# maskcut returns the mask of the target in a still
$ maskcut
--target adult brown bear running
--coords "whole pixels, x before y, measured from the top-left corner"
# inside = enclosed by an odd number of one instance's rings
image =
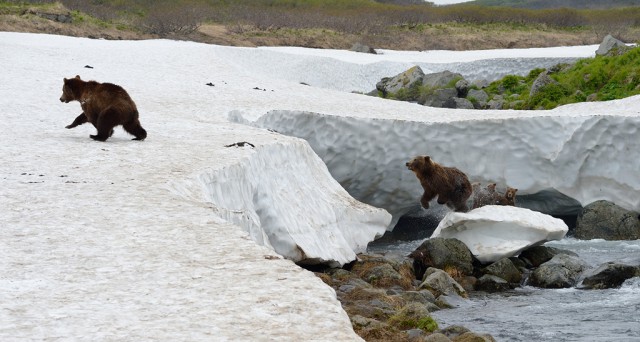
[[[136,105],[127,92],[121,87],[117,85],[109,83],[101,83],[94,81],[82,81],[78,75],[74,78],[68,79],[64,78],[63,93],[60,99],[61,102],[68,103],[72,101],[76,101],[80,102],[83,112],[69,125],[65,128],[70,129],[87,122],[91,122],[98,131],[96,135],[89,135],[92,139],[100,141],[105,141],[114,133],[113,128],[121,124],[125,131],[136,137],[132,140],[144,140],[147,136],[147,132],[142,127],[139,121],[139,114]]]

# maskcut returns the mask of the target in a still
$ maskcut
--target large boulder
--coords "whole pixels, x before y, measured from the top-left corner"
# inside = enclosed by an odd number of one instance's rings
[[[456,295],[466,298],[468,296],[466,290],[447,273],[441,269],[429,268],[425,273],[423,282],[419,286],[420,290],[424,289],[428,290],[436,297],[444,295]]]
[[[610,35],[607,35],[603,40],[600,45],[596,52],[597,55],[604,55],[621,54],[627,51],[629,48],[625,43],[617,39]]]
[[[418,100],[418,104],[419,103],[426,106],[442,108],[443,106],[449,99],[457,97],[458,91],[454,88],[438,88],[426,94],[422,94]]]
[[[460,73],[454,73],[447,70],[441,72],[426,74],[423,78],[423,85],[432,88],[442,88],[455,87],[456,82],[464,78]]]
[[[617,262],[611,262],[600,265],[598,268],[590,272],[583,280],[581,288],[590,289],[603,289],[620,287],[627,279],[640,276],[640,259],[636,258],[637,259]]]
[[[466,98],[478,106],[477,110],[478,109],[484,108],[487,104],[488,99],[489,97],[487,93],[483,90],[474,89],[470,89],[467,94]]]
[[[483,263],[491,263],[506,258],[517,255],[522,251],[533,246],[540,245],[547,241],[560,240],[566,235],[568,228],[563,221],[544,214],[521,208],[510,206],[499,206],[489,205],[472,210],[466,213],[456,212],[450,212],[445,216],[432,236],[459,240],[463,242],[477,259]]]
[[[431,238],[422,243],[418,248],[408,256],[414,259],[414,270],[417,279],[422,279],[425,272],[429,267],[434,267],[454,274],[467,275],[471,275],[473,271],[473,261],[471,253],[465,244],[459,240],[455,239],[437,238]]]
[[[483,269],[483,272],[488,275],[496,276],[512,284],[519,285],[522,279],[522,274],[509,258],[503,258],[492,264]]]
[[[400,89],[413,87],[421,85],[423,81],[423,78],[425,75],[422,70],[419,66],[415,66],[393,77],[389,78],[384,78],[376,84],[376,89],[381,92],[385,96],[397,93]]]
[[[568,288],[575,285],[579,277],[586,268],[586,263],[574,256],[563,254],[558,254],[549,261],[543,264],[538,268],[533,271],[529,279],[529,284],[533,286],[544,288]]]
[[[579,256],[577,254],[571,251],[563,250],[557,248],[544,246],[535,246],[525,250],[517,257],[527,265],[531,267],[538,267],[542,264],[552,259],[555,255],[560,254],[566,254],[574,256]]]
[[[601,200],[592,203],[584,207],[582,211],[578,216],[576,224],[575,237],[579,239],[631,240],[640,239],[640,215],[636,212],[627,210],[608,201]]]

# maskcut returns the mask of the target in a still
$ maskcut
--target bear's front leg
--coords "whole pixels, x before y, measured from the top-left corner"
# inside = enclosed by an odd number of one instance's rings
[[[422,196],[420,201],[422,206],[424,209],[428,209],[429,207],[429,203],[435,196],[435,195],[425,191]]]
[[[83,124],[87,122],[88,120],[84,112],[77,117],[76,118],[71,124],[66,126],[65,128],[70,129]]]

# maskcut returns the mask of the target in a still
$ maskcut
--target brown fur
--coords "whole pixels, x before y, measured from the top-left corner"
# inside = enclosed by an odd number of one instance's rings
[[[83,112],[69,125],[65,128],[70,129],[87,122],[92,123],[97,130],[97,135],[89,135],[92,139],[100,141],[106,141],[113,133],[113,128],[121,124],[125,131],[136,137],[132,140],[144,140],[148,134],[141,126],[139,120],[139,114],[136,105],[127,92],[120,86],[109,83],[101,83],[94,81],[82,81],[78,75],[74,78],[68,79],[64,78],[63,93],[59,101],[67,103],[74,101],[80,102]]]
[[[515,201],[516,193],[518,189],[509,187],[507,187],[504,196],[500,196],[497,202],[500,205],[504,205],[515,206]]]
[[[453,210],[466,212],[468,208],[466,203],[467,199],[471,196],[472,190],[471,184],[465,174],[456,168],[443,166],[431,160],[430,156],[418,156],[406,163],[407,168],[414,172],[422,185],[424,192],[420,202],[425,209],[429,208],[429,201],[438,196],[437,202],[440,204],[445,204]]]
[[[472,210],[486,205],[496,205],[501,195],[496,192],[496,183],[490,183],[484,188],[480,188],[480,183],[473,183],[478,185],[473,188],[473,201]]]

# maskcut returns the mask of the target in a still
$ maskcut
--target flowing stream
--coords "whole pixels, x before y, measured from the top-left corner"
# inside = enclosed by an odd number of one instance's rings
[[[473,293],[466,303],[456,308],[437,311],[432,314],[442,328],[451,325],[462,325],[474,331],[490,333],[497,341],[640,341],[640,278],[636,277],[628,280],[620,288],[601,290],[583,290],[575,288],[563,289],[541,289],[529,286],[524,286],[508,292],[491,294],[480,292]],[[576,252],[592,269],[606,262],[640,256],[640,240],[626,241],[581,240],[566,238],[560,241],[549,242],[544,245]],[[424,240],[388,242],[381,244],[372,244],[369,248],[370,253],[391,253],[407,255],[418,247]]]

